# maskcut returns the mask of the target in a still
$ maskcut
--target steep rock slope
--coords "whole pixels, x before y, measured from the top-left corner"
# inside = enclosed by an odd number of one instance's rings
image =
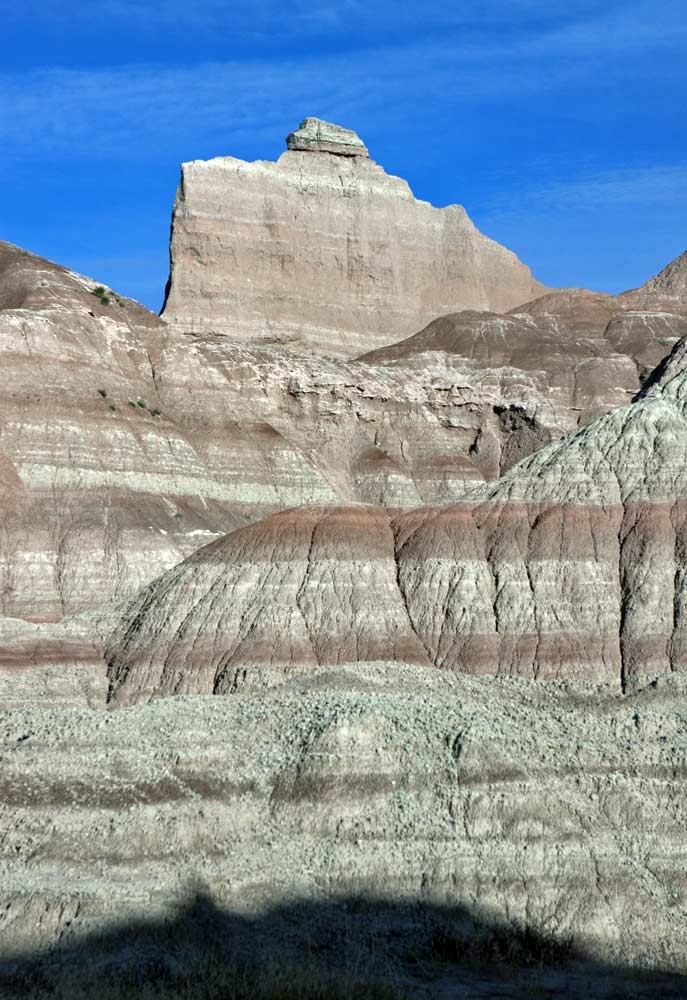
[[[460,308],[506,310],[545,291],[513,253],[479,233],[460,205],[440,209],[415,199],[406,182],[388,174],[372,160],[356,135],[315,119],[306,119],[278,161],[249,163],[230,157],[185,163],[173,211],[170,278],[163,317],[174,326],[187,333],[220,333],[245,341],[287,345],[333,356],[350,357],[413,333],[434,318]]]
[[[42,621],[78,612],[113,598],[124,598],[202,544],[250,520],[298,503],[346,500],[401,505],[451,499],[471,480],[496,477],[518,454],[526,453],[568,429],[567,417],[537,391],[532,380],[516,370],[484,371],[472,363],[448,373],[439,362],[416,374],[318,359],[271,348],[254,348],[222,338],[186,338],[176,334],[147,310],[88,279],[3,242],[0,246],[0,343],[6,376],[0,407],[0,494],[3,516],[0,538],[0,607],[2,614]]]
[[[161,694],[224,691],[266,683],[320,662],[355,662],[381,658],[384,647],[400,662],[426,663],[470,673],[502,673],[540,679],[570,677],[633,687],[663,672],[684,668],[687,631],[687,578],[684,565],[687,542],[687,341],[680,341],[635,402],[612,411],[569,437],[542,448],[496,482],[473,487],[460,502],[396,515],[370,507],[306,508],[282,514],[235,533],[203,549],[145,589],[128,610],[109,642],[111,700],[126,705]]]
[[[687,250],[679,256],[643,285],[639,292],[659,293],[668,296],[680,298],[687,298]]]
[[[639,388],[639,371],[684,332],[684,300],[642,291],[642,309],[616,312],[617,304],[586,293],[549,296],[530,304],[515,317],[467,314],[442,320],[376,363],[329,360],[278,348],[253,346],[219,336],[184,337],[135,303],[9,244],[0,244],[0,344],[8,376],[0,408],[0,489],[4,514],[0,542],[0,595],[2,614],[44,622],[84,610],[111,599],[123,599],[206,542],[246,523],[301,503],[364,502],[399,508],[452,501],[474,483],[496,478],[525,456],[626,399]],[[609,315],[604,337],[598,332]]]
[[[42,621],[58,618],[109,599],[125,596],[207,540],[210,530],[228,530],[242,519],[224,515],[220,485],[213,481],[189,439],[173,427],[168,415],[162,412],[156,373],[167,344],[166,326],[148,311],[87,279],[8,244],[0,244],[0,341],[5,377],[0,405],[0,605],[2,614]]]

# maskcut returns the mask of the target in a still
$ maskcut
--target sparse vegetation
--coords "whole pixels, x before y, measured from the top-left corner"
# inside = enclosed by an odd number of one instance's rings
[[[128,401],[128,405],[132,407],[136,408],[137,405],[136,402],[130,399]]]
[[[103,388],[98,389],[98,392],[101,397],[106,398],[107,396],[107,390]]]
[[[143,409],[147,409],[147,404],[145,400],[139,398],[136,402],[136,404],[139,408]]]
[[[110,304],[111,300],[109,295],[106,289],[102,286],[98,286],[92,290],[92,294],[99,299],[102,305],[106,306]]]
[[[113,403],[110,403],[110,410],[115,411],[117,410],[117,406]]]
[[[158,416],[161,414],[161,410],[157,408],[151,408],[149,411],[152,416]]]

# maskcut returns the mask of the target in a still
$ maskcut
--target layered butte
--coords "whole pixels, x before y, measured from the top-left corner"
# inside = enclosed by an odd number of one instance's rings
[[[415,199],[406,181],[389,175],[371,159],[363,143],[354,133],[315,119],[306,119],[288,141],[289,148],[276,163],[265,161],[249,163],[228,156],[184,164],[173,213],[170,276],[163,317],[187,333],[218,333],[246,341],[285,345],[335,356],[351,357],[410,335],[434,318],[463,308],[505,311],[546,291],[512,252],[480,233],[460,205],[439,208]]]

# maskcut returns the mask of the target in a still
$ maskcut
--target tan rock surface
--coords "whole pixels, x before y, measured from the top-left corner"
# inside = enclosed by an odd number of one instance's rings
[[[275,162],[259,161],[249,163],[230,157],[185,163],[173,211],[170,278],[163,317],[185,333],[218,333],[251,343],[283,344],[332,356],[350,357],[409,336],[434,318],[461,308],[507,310],[545,291],[513,253],[478,232],[460,205],[437,208],[415,198],[404,180],[388,175],[366,155],[359,137],[313,118],[305,121],[310,124],[289,137],[290,149]],[[357,155],[340,155],[343,146]]]
[[[680,301],[643,292],[643,308],[617,312],[615,302],[580,293],[540,300],[512,317],[465,314],[443,320],[388,353],[378,364],[327,360],[276,348],[250,346],[219,336],[183,337],[136,304],[105,289],[95,296],[96,283],[4,243],[0,247],[0,345],[8,378],[0,409],[0,485],[4,516],[0,547],[0,595],[4,615],[46,622],[76,613],[111,599],[123,599],[203,544],[247,522],[301,503],[365,502],[397,508],[455,500],[473,483],[497,478],[515,462],[635,393],[641,371],[685,331]]]
[[[457,375],[431,370],[416,377],[315,359],[272,349],[260,350],[218,339],[187,339],[169,332],[163,323],[138,305],[86,279],[7,244],[0,244],[0,343],[6,380],[0,407],[0,498],[3,514],[0,538],[0,602],[3,615],[47,622],[129,594],[204,543],[249,520],[299,503],[345,499],[405,505],[451,497],[469,481],[499,474],[503,444],[514,433],[521,447],[550,439],[559,416],[518,372],[483,375],[474,365]],[[527,414],[526,435],[502,427],[500,415],[513,406]]]
[[[687,251],[685,251],[641,287],[640,292],[659,293],[671,297],[676,297],[684,300],[687,296]]]
[[[404,505],[451,498],[470,480],[497,476],[507,458],[504,445],[527,451],[567,429],[568,423],[519,371],[484,373],[473,364],[450,374],[437,362],[419,373],[393,372],[247,346],[221,338],[186,338],[175,334],[145,309],[90,280],[5,243],[0,245],[0,342],[6,379],[0,407],[0,497],[3,513],[0,541],[0,601],[3,615],[49,621],[129,594],[205,542],[264,514],[305,502],[347,500]],[[515,426],[506,423],[513,407]]]

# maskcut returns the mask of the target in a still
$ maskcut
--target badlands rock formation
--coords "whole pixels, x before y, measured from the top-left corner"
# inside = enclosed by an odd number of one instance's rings
[[[440,355],[446,365],[462,366],[468,358],[483,367],[527,372],[539,393],[548,399],[560,413],[566,412],[571,419],[568,425],[583,424],[625,401],[638,390],[646,375],[653,370],[679,338],[687,335],[687,296],[669,296],[656,289],[645,289],[614,296],[573,289],[552,292],[502,315],[467,310],[438,319],[411,337],[363,356],[360,360],[375,364],[423,367]]]
[[[684,997],[687,938],[685,849],[687,746],[684,679],[676,674],[638,696],[617,699],[593,687],[467,677],[396,663],[325,668],[270,691],[222,698],[171,698],[113,713],[33,706],[2,713],[2,740],[0,994],[9,1000],[34,997],[26,983],[44,984],[37,996],[73,1000],[144,995],[143,977],[156,997],[205,997],[201,986],[218,973],[218,956],[292,977],[311,964],[344,982],[347,973],[379,973],[398,982],[390,997],[459,998]],[[227,916],[184,918],[178,903],[200,884]],[[619,967],[586,969],[565,959],[580,952],[645,969],[644,981]],[[41,946],[55,949],[30,965],[20,952]],[[672,985],[657,970],[668,967],[684,972]],[[163,991],[164,977],[183,977],[178,990]],[[200,962],[193,995],[182,983]],[[530,935],[519,949],[515,933]]]
[[[4,243],[0,247],[0,344],[9,381],[0,408],[0,485],[4,513],[0,543],[0,596],[3,614],[38,621],[54,620],[135,593],[141,586],[213,538],[279,510],[305,503],[364,502],[399,508],[456,500],[470,484],[497,478],[521,458],[631,397],[640,387],[640,377],[685,331],[685,301],[643,291],[641,310],[630,296],[611,298],[578,292],[549,295],[508,316],[463,313],[438,322],[408,341],[361,362],[333,361],[280,349],[248,345],[220,336],[183,337],[139,306],[82,277]]]
[[[176,1000],[228,964],[279,967],[293,994],[294,972],[311,962],[340,985],[353,968],[381,975],[399,997],[588,996],[686,996],[685,775],[687,771],[687,341],[684,255],[640,289],[615,297],[568,289],[529,300],[541,290],[511,255],[475,232],[460,209],[431,209],[375,165],[354,133],[307,118],[277,165],[224,160],[187,165],[175,217],[172,279],[165,322],[91,280],[0,243],[0,341],[6,376],[0,411],[0,888],[0,996],[118,1000],[167,982]],[[333,339],[358,360],[323,358]],[[328,234],[312,241],[314,209]],[[223,216],[215,199],[231,188]],[[261,308],[274,326],[255,326]]]
[[[224,693],[274,682],[321,664],[393,659],[402,664],[423,664],[473,674],[503,674],[538,679],[573,678],[631,688],[663,673],[687,668],[687,520],[687,341],[682,340],[633,404],[612,411],[569,437],[540,449],[497,481],[472,488],[461,501],[444,507],[425,507],[398,515],[372,507],[310,507],[284,513],[236,532],[201,550],[140,593],[109,642],[110,696],[119,705],[175,693]]]
[[[0,244],[0,343],[7,382],[0,406],[0,498],[3,516],[0,537],[0,602],[3,615],[41,621],[53,620],[116,598],[123,598],[210,539],[266,514],[305,502],[365,501],[403,505],[452,497],[468,480],[499,475],[503,445],[513,434],[522,447],[564,431],[555,412],[521,373],[484,373],[470,363],[457,375],[433,370],[414,375],[323,361],[272,349],[255,349],[219,338],[184,339],[144,309],[87,279],[8,244]],[[507,427],[502,416],[513,407],[528,414],[525,430]]]
[[[684,300],[687,296],[687,251],[685,251],[650,280],[641,287],[640,292],[659,293],[663,295],[675,297]]]
[[[369,157],[368,151],[361,139],[351,130],[312,117],[308,117],[302,121],[298,129],[288,135],[285,141],[289,150],[318,152],[344,156],[362,156]]]
[[[432,319],[461,308],[507,310],[546,291],[514,254],[481,234],[458,204],[439,209],[415,199],[406,182],[388,174],[371,160],[360,138],[348,131],[310,117],[288,138],[288,149],[277,162],[259,161],[248,163],[229,156],[184,164],[173,212],[170,277],[163,317],[184,333],[218,333],[244,341],[284,345],[349,358],[414,333]]]

